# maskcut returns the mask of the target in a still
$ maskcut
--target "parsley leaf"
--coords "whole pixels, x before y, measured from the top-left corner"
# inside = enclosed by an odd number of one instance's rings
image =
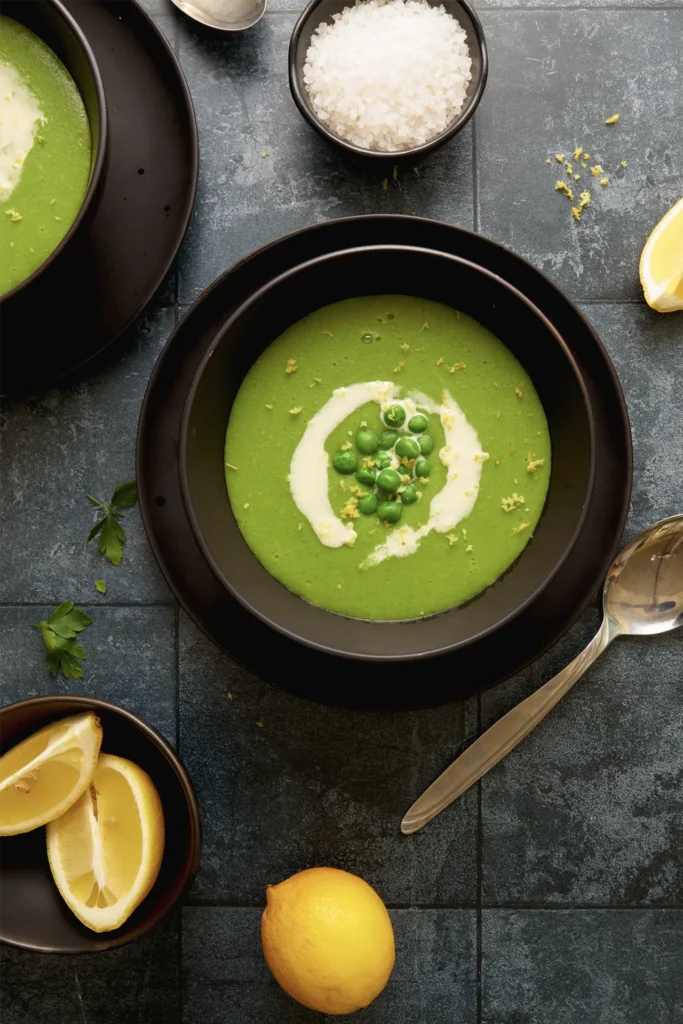
[[[94,585],[96,590],[101,594],[106,594],[107,590],[106,581],[103,579],[99,579],[94,581]]]
[[[74,601],[64,601],[51,613],[47,620],[43,620],[34,627],[39,629],[46,648],[46,665],[54,678],[61,669],[65,678],[73,678],[78,679],[83,677],[83,670],[80,661],[87,660],[86,652],[76,638],[94,620],[88,614],[74,607]]]
[[[123,555],[123,550],[125,543],[125,533],[122,526],[117,520],[114,513],[108,512],[103,520],[98,543],[100,551],[112,565],[120,565]]]
[[[116,487],[111,500],[111,506],[122,508],[132,508],[137,502],[138,498],[136,480],[134,479]]]
[[[119,565],[122,561],[125,542],[125,532],[120,522],[126,515],[120,509],[133,507],[137,502],[137,488],[135,480],[131,480],[116,487],[108,505],[89,494],[86,494],[87,499],[98,508],[104,510],[104,514],[91,529],[87,538],[87,543],[91,542],[99,534],[98,545],[99,550],[112,565]]]

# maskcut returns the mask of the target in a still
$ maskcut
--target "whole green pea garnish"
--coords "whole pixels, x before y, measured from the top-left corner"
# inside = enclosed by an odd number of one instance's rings
[[[402,437],[396,442],[395,451],[399,458],[414,459],[421,455],[421,450],[417,440],[410,437]]]
[[[356,473],[356,479],[362,484],[369,487],[373,486],[375,484],[376,476],[376,471],[370,468],[359,468]]]
[[[401,515],[401,505],[393,501],[386,501],[379,504],[377,511],[378,516],[382,521],[386,521],[390,523],[394,523],[398,521]]]
[[[428,477],[430,474],[431,468],[428,461],[424,458],[420,458],[416,463],[415,468],[416,475],[419,477]]]
[[[401,427],[405,421],[406,415],[403,406],[395,404],[390,406],[384,413],[384,422],[390,427]]]
[[[377,466],[381,470],[385,469],[391,466],[392,459],[388,452],[382,451],[378,455],[375,461]]]
[[[358,431],[355,437],[356,446],[360,452],[367,455],[375,453],[379,446],[379,439],[375,431],[371,429],[364,428]]]
[[[411,484],[405,486],[400,496],[403,505],[411,505],[417,501],[417,492],[415,487]]]
[[[389,494],[395,494],[401,483],[399,475],[394,469],[383,469],[378,476],[376,482],[380,489]]]
[[[408,425],[410,430],[414,433],[422,433],[428,429],[428,419],[422,414],[418,413],[411,418]]]
[[[339,473],[347,475],[356,471],[358,464],[356,455],[351,450],[341,450],[334,454],[333,461],[333,466]]]
[[[434,449],[434,442],[432,438],[428,435],[422,435],[417,439],[421,451],[423,455],[427,455],[431,453]]]
[[[392,449],[400,436],[395,431],[383,431],[379,437],[379,447],[384,450]]]
[[[378,509],[378,498],[375,493],[371,493],[359,499],[357,507],[361,514],[366,515],[371,515]]]

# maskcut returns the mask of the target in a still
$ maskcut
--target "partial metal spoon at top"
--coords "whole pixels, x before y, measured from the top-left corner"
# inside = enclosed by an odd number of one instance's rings
[[[523,740],[582,676],[613,639],[621,635],[651,635],[675,629],[683,625],[683,514],[655,523],[631,541],[616,558],[607,575],[603,590],[603,622],[597,634],[584,650],[563,670],[505,715],[485,732],[438,777],[411,807],[401,822],[401,830],[405,835],[416,832],[468,789]]]
[[[250,28],[260,20],[266,10],[266,0],[171,0],[177,8],[194,20],[213,28],[225,31],[240,31]]]

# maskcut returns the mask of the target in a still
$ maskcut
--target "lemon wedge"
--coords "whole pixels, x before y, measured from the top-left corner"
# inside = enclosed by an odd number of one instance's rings
[[[65,902],[80,921],[94,932],[110,931],[122,925],[150,891],[158,875],[163,854],[165,830],[161,801],[153,783],[145,771],[127,759],[102,753],[90,785],[81,798],[60,818],[47,826],[47,852],[54,880]]]
[[[102,737],[102,728],[96,714],[89,712],[63,719],[46,726],[11,749],[0,758],[0,835],[6,836],[30,831],[43,825],[62,814],[79,799],[90,783],[96,768]]]
[[[652,308],[660,312],[669,312],[683,309],[683,197],[665,215],[656,226],[648,238],[642,253],[640,263],[640,278],[647,303]]]

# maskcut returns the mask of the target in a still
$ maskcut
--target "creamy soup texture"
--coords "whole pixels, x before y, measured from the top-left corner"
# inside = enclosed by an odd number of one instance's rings
[[[91,144],[89,123],[80,93],[65,67],[49,47],[30,30],[7,16],[0,15],[0,294],[7,292],[31,275],[53,251],[65,235],[79,212],[88,184],[91,161]]]
[[[494,582],[516,560],[532,536],[545,502],[551,469],[550,439],[544,410],[527,373],[505,345],[474,320],[443,305],[412,297],[384,295],[346,300],[316,311],[275,339],[249,370],[235,400],[225,437],[226,482],[233,512],[247,543],[269,572],[295,593],[317,605],[350,616],[380,620],[414,618],[438,612],[468,600]]]

